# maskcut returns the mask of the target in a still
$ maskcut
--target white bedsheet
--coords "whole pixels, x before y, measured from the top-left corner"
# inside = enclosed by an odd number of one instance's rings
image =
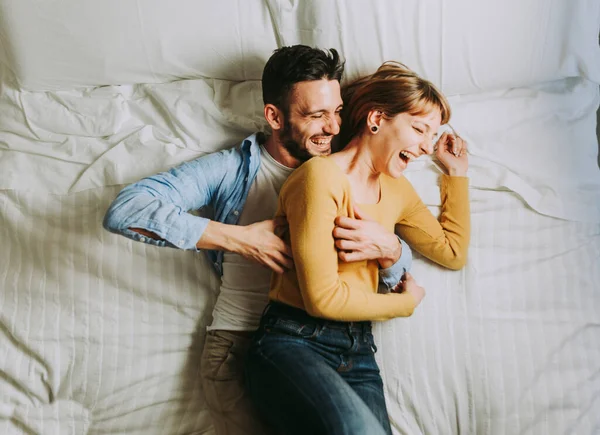
[[[0,366],[3,372],[0,382],[0,434],[177,434],[210,433],[210,423],[197,377],[205,326],[209,321],[217,284],[202,255],[140,244],[103,231],[101,217],[119,187],[100,187],[62,196],[43,192],[3,191],[0,197],[4,265],[0,278],[4,284],[0,297]],[[446,271],[418,257],[413,273],[428,290],[427,298],[414,316],[377,325],[375,332],[390,413],[397,434],[594,434],[598,424],[600,380],[597,369],[600,362],[599,288],[600,224],[571,222],[543,216],[524,206],[519,197],[508,191],[472,190],[473,235],[468,266],[460,272]]]
[[[235,145],[245,136],[264,127],[259,80],[263,63],[277,44],[307,43],[340,48],[348,60],[348,76],[369,72],[382,61],[394,57],[421,71],[451,94],[454,128],[469,141],[472,218],[472,238],[467,266],[459,272],[447,271],[417,256],[413,273],[429,293],[414,317],[376,324],[378,355],[395,434],[558,435],[600,434],[600,179],[595,122],[600,99],[600,51],[597,40],[600,5],[596,0],[497,2],[487,8],[475,0],[410,2],[376,1],[368,8],[356,8],[359,2],[223,1],[218,4],[180,0],[167,7],[160,2],[0,0],[0,435],[213,434],[198,376],[203,341],[219,282],[201,254],[149,246],[105,232],[100,225],[106,208],[123,185],[212,151]],[[439,212],[438,169],[429,157],[412,163],[406,174],[433,212]],[[181,10],[205,11],[181,18]],[[117,33],[107,24],[125,22]],[[167,83],[117,85],[123,83],[171,81]],[[237,6],[235,19],[223,20]],[[70,88],[88,84],[113,86]],[[66,88],[47,92],[31,89]],[[373,25],[358,26],[363,18]]]
[[[61,194],[102,186],[128,183],[209,152],[232,146],[254,131],[264,128],[260,88],[257,81],[237,82],[209,79],[197,79],[162,84],[104,87],[83,91],[32,92],[5,87],[0,103],[0,110],[8,115],[0,119],[0,189],[36,190]],[[579,221],[600,222],[600,176],[596,159],[598,147],[594,129],[596,109],[600,103],[598,85],[586,80],[573,78],[530,87],[451,97],[454,114],[452,124],[470,143],[471,161],[471,187],[481,189],[508,189],[520,195],[530,207],[547,215]],[[423,185],[435,185],[434,171],[420,171]],[[430,165],[430,157],[424,157],[422,163],[413,164],[413,171]],[[438,201],[435,191],[430,201]]]
[[[339,1],[307,0],[220,0],[216,2],[189,0],[45,0],[0,0],[0,60],[7,57],[22,87],[33,90],[53,90],[84,86],[169,82],[176,79],[209,77],[230,80],[260,80],[264,63],[277,46],[301,43],[340,49],[348,61],[348,77],[369,72],[386,60],[399,59],[440,86],[448,94],[469,93],[523,86],[577,76],[600,82],[600,49],[597,44],[600,18],[600,3],[596,0],[418,0],[351,0]]]
[[[235,141],[260,125],[257,103],[234,117],[227,110],[237,99],[256,98],[256,84],[197,81],[148,86],[103,88],[91,92],[91,98],[79,93],[53,94],[7,90],[0,104],[14,109],[10,116],[2,118],[1,140],[12,148],[0,153],[0,211],[3,246],[0,301],[0,369],[0,434],[203,433],[211,428],[197,376],[205,326],[208,322],[218,284],[202,255],[140,244],[105,232],[100,223],[108,205],[122,184]],[[468,266],[458,273],[444,270],[418,258],[413,272],[429,291],[424,304],[411,319],[400,319],[377,326],[378,355],[395,430],[402,434],[593,434],[597,429],[600,352],[599,316],[600,263],[599,176],[595,158],[594,113],[599,101],[597,87],[586,81],[568,80],[541,86],[454,99],[454,127],[470,141],[473,233]],[[407,174],[434,213],[439,205],[438,172],[429,159],[413,163]],[[57,147],[47,146],[54,136]]]

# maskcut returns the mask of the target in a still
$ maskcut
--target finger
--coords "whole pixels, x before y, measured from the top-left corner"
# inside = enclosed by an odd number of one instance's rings
[[[340,227],[336,227],[333,231],[333,236],[336,240],[340,239],[345,240],[356,240],[355,234],[356,234],[354,230],[346,229]]]
[[[457,135],[453,134],[449,134],[446,148],[446,152],[458,157],[458,156],[460,149],[459,139]]]
[[[356,250],[359,246],[359,244],[353,241],[338,239],[335,241],[335,245],[337,249],[345,251],[352,251]]]
[[[457,136],[454,136],[454,140],[452,144],[452,152],[456,158],[457,157],[458,157],[460,153],[462,146],[461,148],[461,144],[462,140]]]
[[[293,254],[292,250],[290,246],[286,244],[284,244],[284,247],[283,254],[292,259],[293,259]]]
[[[444,132],[440,138],[439,139],[436,145],[436,154],[438,157],[448,150],[448,143],[449,145],[451,135],[447,132]]]
[[[262,260],[263,265],[264,265],[270,269],[274,272],[279,274],[284,273],[284,269],[275,262],[268,258],[266,258]]]
[[[464,140],[462,139],[463,138],[457,137],[456,141],[456,145],[457,153],[459,154],[466,148],[466,144]]]
[[[284,269],[291,269],[293,265],[293,260],[289,257],[279,252],[275,252],[272,257],[274,261],[276,264]]]
[[[290,246],[286,244],[283,240],[277,237],[277,238],[274,242],[269,249],[273,249],[285,256],[292,258],[293,256],[292,250]]]
[[[403,277],[403,281],[407,282],[412,281],[414,281],[413,275],[406,271]]]
[[[461,149],[459,153],[459,157],[464,155],[467,154],[468,148],[467,142],[465,141],[461,138]]]
[[[338,258],[344,262],[352,262],[361,261],[365,259],[362,253],[361,252],[353,251],[348,251],[340,250],[342,251],[338,251]]]
[[[445,143],[447,140],[448,133],[446,132],[444,132],[437,140],[435,144],[434,150],[437,152],[440,148],[443,148]]]
[[[343,228],[350,229],[357,229],[360,227],[360,223],[358,219],[354,219],[349,217],[343,216],[337,216],[334,222],[336,226]]]

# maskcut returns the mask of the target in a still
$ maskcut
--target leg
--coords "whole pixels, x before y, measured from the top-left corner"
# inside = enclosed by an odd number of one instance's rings
[[[337,364],[335,358],[328,359],[323,353],[324,345],[311,342],[302,338],[274,332],[266,332],[252,345],[247,361],[247,380],[250,394],[263,416],[282,434],[363,435],[382,435],[386,433],[370,409],[334,368]]]
[[[392,434],[391,427],[384,396],[383,383],[374,355],[375,346],[373,342],[373,338],[370,332],[354,332],[354,351],[346,355],[346,363],[338,369],[343,378],[352,388],[370,409],[378,420],[388,435]]]
[[[272,433],[261,420],[244,387],[244,369],[245,357],[252,338],[225,331],[217,330],[208,332],[203,352],[201,363],[201,377],[207,403],[217,435],[262,435]]]

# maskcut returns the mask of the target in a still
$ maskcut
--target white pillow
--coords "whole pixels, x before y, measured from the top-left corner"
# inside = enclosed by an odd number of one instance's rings
[[[598,43],[600,4],[597,0],[452,0],[404,0],[345,1],[221,0],[213,2],[144,0],[0,0],[0,14],[3,20],[0,37],[5,53],[2,57],[11,64],[21,86],[28,89],[60,89],[92,85],[163,82],[183,78],[209,77],[232,80],[259,80],[266,60],[277,46],[301,43],[340,50],[347,59],[347,78],[371,72],[385,60],[399,60],[435,82],[449,95],[524,86],[579,75],[600,84],[600,50]]]
[[[77,86],[166,82],[183,78],[207,77],[236,80],[260,79],[265,62],[277,46],[268,10],[264,2],[257,0],[228,0],[208,1],[186,0],[60,0],[0,0],[0,16],[3,22],[0,28],[0,40],[6,52],[2,57],[10,63],[20,85],[30,90],[68,89]]]
[[[306,0],[285,7],[281,1],[269,0],[273,8],[278,4],[276,28],[281,33],[281,43],[287,45],[298,43],[341,49],[347,60],[347,79],[371,72],[386,60],[399,60],[439,85],[449,95],[524,86],[578,75],[600,84],[600,49],[598,45],[598,35],[600,19],[600,3],[596,0],[499,0],[495,1],[465,0],[425,0],[402,1],[386,0],[333,2]]]

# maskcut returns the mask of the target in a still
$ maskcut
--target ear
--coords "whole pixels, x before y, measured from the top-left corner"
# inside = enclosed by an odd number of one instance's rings
[[[266,104],[264,107],[264,116],[273,131],[279,130],[283,128],[284,124],[284,120],[282,111],[273,104]]]
[[[377,127],[376,131],[377,130],[381,127],[381,122],[383,114],[381,111],[377,110],[372,110],[368,113],[366,121],[368,129],[370,130],[374,127]]]

